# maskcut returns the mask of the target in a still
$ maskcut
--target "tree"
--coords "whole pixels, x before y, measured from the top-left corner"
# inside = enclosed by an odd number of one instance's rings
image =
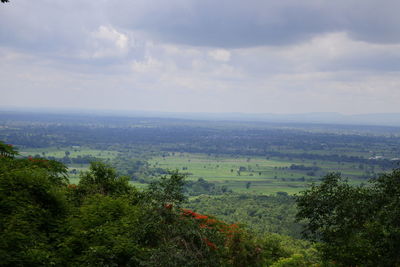
[[[369,186],[352,186],[338,174],[329,174],[323,178],[322,183],[318,185],[312,185],[310,189],[303,192],[297,199],[298,210],[297,219],[306,222],[304,236],[312,240],[321,242],[320,249],[325,260],[334,261],[343,266],[396,266],[400,264],[400,226],[400,170],[393,170],[392,174],[384,174],[377,178],[369,181]]]
[[[155,202],[162,206],[170,204],[179,206],[186,198],[183,192],[184,188],[183,187],[185,183],[185,175],[181,174],[178,171],[170,172],[170,176],[163,176],[157,181],[152,182],[149,186],[147,192],[148,202]]]
[[[0,157],[14,158],[18,153],[13,147],[11,144],[5,144],[5,143],[0,141]]]
[[[120,177],[117,174],[115,170],[106,164],[101,162],[92,162],[90,165],[89,171],[82,173],[80,177],[79,190],[85,195],[97,194],[110,195],[121,195],[129,193],[130,190],[132,190],[128,183],[129,178],[124,176]]]
[[[251,182],[246,182],[246,189],[249,189],[251,185]]]
[[[65,167],[61,163],[49,161],[42,159],[17,159],[10,157],[0,157],[0,252],[1,266],[40,266],[51,265],[50,263],[55,261],[56,256],[55,250],[57,241],[61,235],[61,230],[68,212],[68,203],[63,191],[65,184],[64,176],[65,172]]]

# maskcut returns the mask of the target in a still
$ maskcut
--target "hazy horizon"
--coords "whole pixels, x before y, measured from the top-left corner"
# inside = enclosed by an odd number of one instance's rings
[[[68,116],[72,119],[76,116],[91,116],[123,118],[145,118],[176,119],[191,120],[214,121],[259,122],[263,123],[294,124],[315,124],[361,126],[379,126],[400,127],[400,113],[381,113],[355,114],[349,115],[333,112],[319,112],[283,114],[271,113],[252,113],[230,112],[221,112],[217,113],[207,112],[175,112],[128,110],[103,110],[95,109],[39,108],[22,108],[16,107],[4,108],[0,107],[0,116],[17,115],[41,115]]]

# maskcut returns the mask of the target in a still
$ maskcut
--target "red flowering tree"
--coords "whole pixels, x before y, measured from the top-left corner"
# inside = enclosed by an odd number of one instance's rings
[[[216,252],[225,263],[229,263],[229,266],[258,266],[261,262],[261,249],[241,226],[237,224],[230,224],[216,219],[215,217],[197,213],[191,210],[186,209],[182,209],[181,213],[183,218],[193,221],[205,236],[202,239],[203,243],[212,251]]]

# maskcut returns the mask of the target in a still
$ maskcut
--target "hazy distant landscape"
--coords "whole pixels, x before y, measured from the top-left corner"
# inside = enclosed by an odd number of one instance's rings
[[[92,115],[84,115],[2,112],[0,116],[0,139],[16,145],[24,156],[37,156],[60,161],[68,165],[72,180],[79,176],[79,172],[87,169],[91,161],[101,160],[111,164],[122,174],[130,176],[132,183],[147,183],[161,174],[177,169],[187,174],[189,180],[203,179],[220,187],[237,192],[269,194],[281,191],[295,193],[300,191],[330,172],[340,172],[354,183],[362,183],[380,173],[389,171],[398,164],[400,156],[400,128],[380,126],[360,126],[321,124],[284,123],[224,120],[204,120],[164,118]],[[133,167],[128,164],[136,160],[142,163]]]

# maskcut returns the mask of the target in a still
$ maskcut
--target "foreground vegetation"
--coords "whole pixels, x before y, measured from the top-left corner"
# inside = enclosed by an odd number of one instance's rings
[[[301,223],[297,222],[295,217],[297,212],[296,202],[296,198],[282,192],[275,195],[236,194],[226,194],[218,196],[201,195],[201,196],[190,198],[188,202],[183,205],[188,208],[195,210],[202,213],[213,215],[227,222],[232,223],[239,222],[255,234],[261,236],[270,233],[276,233],[292,237],[298,239],[302,237],[301,232],[303,227]]]
[[[47,266],[51,265],[68,266],[264,266],[278,266],[283,261],[293,261],[304,264],[313,264],[318,261],[315,250],[303,241],[298,241],[288,246],[292,239],[273,235],[255,238],[245,229],[236,224],[229,224],[212,217],[180,208],[185,198],[182,192],[184,180],[182,175],[174,173],[153,183],[143,192],[128,184],[128,177],[119,177],[113,169],[102,163],[92,163],[89,171],[82,174],[78,185],[68,184],[66,167],[60,162],[36,158],[14,158],[16,153],[11,146],[1,143],[0,188],[0,257],[2,266]]]
[[[11,145],[0,143],[0,250],[1,266],[159,266],[396,266],[400,266],[399,246],[400,242],[400,226],[398,222],[400,215],[400,169],[372,180],[369,186],[352,186],[338,174],[327,174],[320,185],[314,185],[297,197],[298,210],[297,219],[304,220],[305,234],[313,243],[280,235],[267,233],[256,235],[239,224],[225,222],[218,218],[181,208],[185,200],[184,189],[184,176],[176,172],[151,183],[145,190],[140,190],[129,184],[129,178],[118,176],[114,169],[101,162],[92,162],[89,171],[82,173],[78,185],[68,183],[66,166],[59,162],[38,158],[16,158],[17,153]],[[279,194],[280,198],[291,198],[286,194]]]

